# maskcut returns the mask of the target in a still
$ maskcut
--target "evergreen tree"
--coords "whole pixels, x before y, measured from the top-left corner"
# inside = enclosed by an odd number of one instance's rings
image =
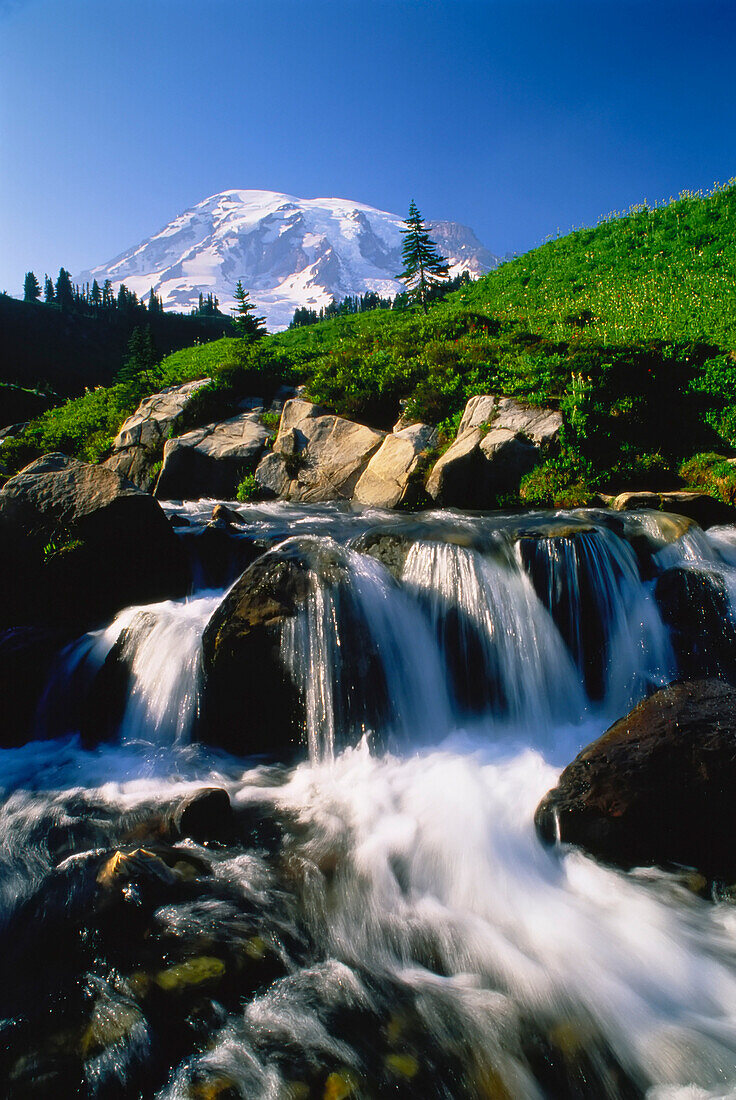
[[[412,199],[410,204],[409,213],[405,223],[402,257],[404,264],[404,269],[396,278],[406,283],[410,297],[414,302],[419,302],[426,314],[430,288],[448,278],[448,263],[438,252],[435,244],[431,241],[420,213]]]
[[[103,308],[114,308],[115,302],[114,294],[112,284],[110,279],[106,279],[103,285],[102,292],[102,304]]]
[[[56,300],[63,311],[67,311],[73,308],[74,302],[74,292],[72,286],[70,273],[61,266],[56,284]]]
[[[242,285],[242,281],[238,280],[234,296],[236,304],[231,310],[235,315],[234,333],[242,338],[257,339],[266,334],[265,318],[254,315],[256,307],[254,303],[250,301],[249,295]]]
[[[44,284],[44,299],[47,304],[53,303],[55,300],[55,291],[53,281],[48,275],[45,275]]]
[[[94,279],[90,296],[90,301],[93,308],[98,309],[102,304],[102,294],[98,283],[96,279]]]
[[[41,294],[41,289],[38,281],[33,271],[26,272],[24,283],[24,301],[29,302],[37,301]]]
[[[117,376],[117,381],[128,381],[141,376],[147,385],[156,386],[159,380],[156,368],[160,360],[154,341],[152,331],[150,326],[135,328],[129,340],[126,359]]]

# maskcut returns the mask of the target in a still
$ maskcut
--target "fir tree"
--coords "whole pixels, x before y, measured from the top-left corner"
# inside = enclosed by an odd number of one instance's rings
[[[94,279],[90,296],[91,305],[96,309],[102,305],[102,294],[98,283],[96,279]]]
[[[129,340],[126,359],[117,376],[117,381],[129,381],[137,377],[142,377],[146,384],[154,386],[159,382],[157,368],[160,358],[156,350],[151,327],[146,325],[146,329],[136,326]]]
[[[255,304],[250,301],[249,295],[242,285],[242,281],[238,280],[234,296],[236,304],[231,310],[235,315],[234,331],[236,335],[248,339],[257,339],[266,334],[265,321],[264,317],[255,316]]]
[[[56,300],[63,312],[73,308],[74,304],[74,292],[72,286],[70,273],[61,266],[56,284]]]
[[[102,292],[102,304],[103,308],[114,308],[115,304],[115,299],[112,284],[110,279],[106,279],[103,285]]]
[[[45,275],[44,284],[44,299],[47,304],[52,304],[55,300],[55,291],[53,281],[48,275]]]
[[[24,301],[29,302],[37,301],[41,294],[41,289],[38,280],[33,272],[30,271],[26,273],[24,283]]]
[[[441,256],[428,234],[420,213],[412,199],[410,204],[409,213],[405,223],[402,257],[404,264],[404,269],[396,278],[406,283],[410,297],[414,302],[419,302],[426,314],[429,292],[432,287],[448,278],[448,265],[446,259]]]

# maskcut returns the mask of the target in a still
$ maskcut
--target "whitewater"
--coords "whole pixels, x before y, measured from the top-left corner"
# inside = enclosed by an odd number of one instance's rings
[[[86,1005],[130,1024],[87,1052],[81,1095],[144,1095],[170,1100],[222,1095],[273,1100],[383,1096],[464,1098],[645,1097],[649,1100],[701,1100],[736,1096],[736,906],[726,898],[702,898],[692,891],[688,869],[618,871],[568,846],[544,847],[534,830],[534,810],[572,757],[641,699],[677,677],[676,657],[653,595],[654,574],[673,565],[709,572],[725,584],[736,617],[736,528],[692,529],[670,541],[656,512],[628,516],[627,527],[649,541],[652,565],[647,580],[630,542],[594,511],[515,517],[444,512],[404,518],[331,506],[239,505],[232,561],[224,578],[196,549],[215,501],[165,504],[197,564],[198,587],[188,599],[126,609],[111,623],[71,644],[59,658],[38,709],[34,741],[0,753],[0,904],[6,982],[54,983],[54,973],[13,971],[20,913],[44,914],[37,898],[71,912],[76,869],[94,854],[114,849],[155,806],[211,786],[226,790],[236,814],[253,823],[251,842],[211,845],[182,841],[183,855],[205,861],[214,886],[206,896],[160,904],[147,935],[229,961],[240,951],[269,950],[278,972],[224,1002],[212,991],[203,1032],[170,1064],[162,1064],[143,986],[144,958],[113,966],[100,955],[77,979]],[[303,751],[295,762],[229,754],[198,741],[202,706],[202,633],[239,571],[238,535],[277,555],[296,542],[314,552],[307,600],[281,632],[280,661],[304,702]],[[106,738],[92,742],[79,717],[112,655],[127,670],[124,697],[108,712]],[[24,993],[5,985],[0,1032],[10,1045],[32,1015]],[[376,532],[403,540],[404,560],[392,568],[368,550]],[[1,1059],[9,1097],[28,1095],[23,1071]],[[321,554],[340,565],[342,598],[320,570]],[[242,723],[248,724],[249,670],[243,670]]]

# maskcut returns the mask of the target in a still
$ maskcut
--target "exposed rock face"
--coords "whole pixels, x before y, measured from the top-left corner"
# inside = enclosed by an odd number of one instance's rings
[[[736,509],[704,493],[693,491],[670,491],[666,492],[623,492],[614,497],[610,504],[611,508],[618,511],[625,511],[660,508],[667,512],[689,518],[705,529],[711,526],[736,523]]]
[[[388,435],[370,460],[355,488],[353,499],[361,504],[388,509],[404,506],[411,506],[418,501],[421,488],[412,477],[419,468],[421,454],[436,442],[437,434],[436,429],[429,425],[417,423]]]
[[[239,482],[245,474],[253,472],[265,449],[271,434],[263,427],[256,413],[243,413],[223,422],[196,429],[166,442],[163,453],[163,464],[155,489],[155,495],[162,499],[196,499],[204,497],[232,498]]]
[[[256,478],[261,488],[280,497],[294,501],[315,502],[350,499],[357,483],[372,456],[382,443],[385,434],[337,416],[327,414],[318,406],[299,398],[286,402],[272,453],[265,457],[256,471]]]
[[[7,482],[0,492],[0,563],[4,576],[12,579],[0,596],[0,624],[17,625],[28,623],[85,628],[106,620],[125,606],[183,595],[189,586],[189,572],[179,542],[158,503],[113,470],[86,464],[59,454],[41,457]]]
[[[667,570],[656,580],[655,595],[664,622],[670,627],[672,640],[681,674],[687,678],[724,677],[736,684],[736,624],[732,616],[729,597],[721,576],[700,570],[676,567]]]
[[[104,465],[126,477],[139,487],[147,490],[152,487],[155,477],[152,467],[161,459],[163,446],[170,428],[175,424],[197,390],[210,383],[210,379],[206,378],[166,389],[143,400],[134,414],[124,422],[113,444],[113,453]]]
[[[437,503],[446,506],[481,509],[494,507],[499,493],[515,488],[523,475],[529,472],[540,460],[540,449],[520,434],[505,428],[495,428],[484,434],[481,428],[472,428],[465,431],[440,458],[432,469],[426,486],[427,492]]]
[[[543,798],[534,819],[541,837],[550,843],[556,839],[582,846],[593,855],[620,866],[679,864],[695,868],[708,876],[733,881],[736,876],[736,851],[733,841],[736,814],[736,689],[717,681],[693,681],[670,685],[643,702],[586,749],[562,772],[558,785]]]
[[[517,487],[522,477],[541,461],[545,450],[557,443],[562,425],[561,414],[553,410],[523,405],[509,398],[492,395],[479,395],[469,400],[460,423],[456,440],[435,465],[427,482],[427,492],[438,504],[479,509],[495,507],[498,495]]]
[[[557,442],[562,425],[562,415],[555,410],[522,404],[510,398],[491,395],[479,395],[469,400],[462,416],[458,430],[458,439],[467,432],[484,424],[489,424],[496,429],[504,429],[516,433],[521,433],[538,446],[548,446]]]
[[[428,495],[439,504],[454,504],[460,507],[478,507],[479,489],[482,480],[484,459],[480,451],[480,444],[484,435],[479,427],[464,432],[436,462],[429,476],[426,486]]]

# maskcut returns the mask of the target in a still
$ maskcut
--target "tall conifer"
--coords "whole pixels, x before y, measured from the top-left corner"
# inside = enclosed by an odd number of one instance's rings
[[[406,283],[410,297],[414,301],[419,302],[426,314],[428,294],[432,286],[449,278],[447,260],[440,255],[435,244],[431,241],[420,213],[412,199],[410,204],[409,213],[405,223],[402,257],[404,264],[404,269],[396,278]]]

